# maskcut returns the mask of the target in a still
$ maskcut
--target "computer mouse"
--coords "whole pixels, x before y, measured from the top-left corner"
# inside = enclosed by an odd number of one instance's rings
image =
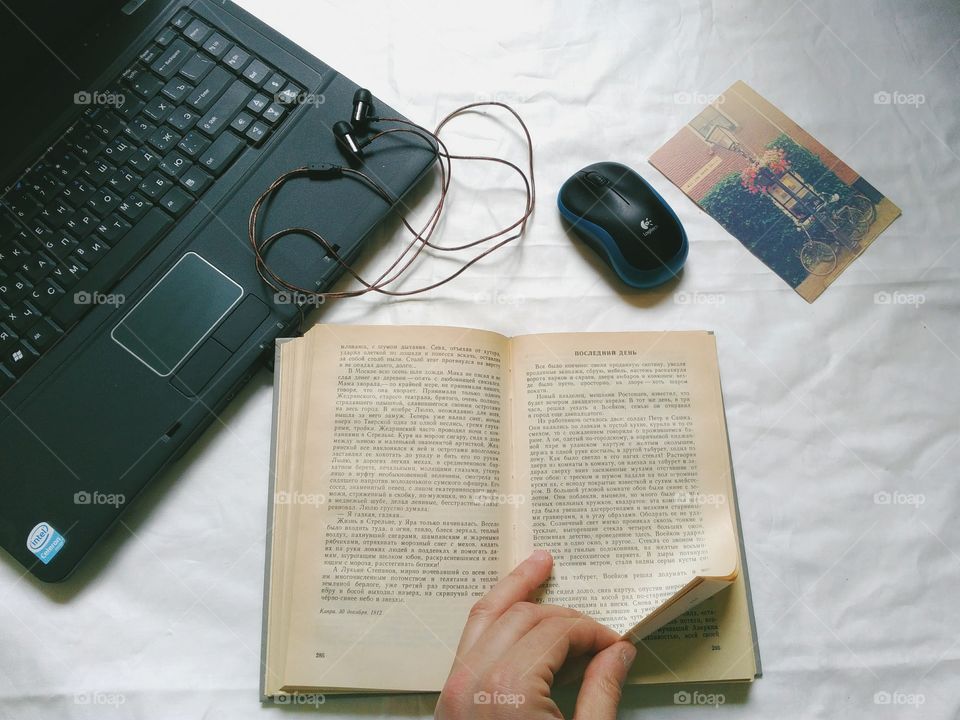
[[[565,182],[558,193],[558,206],[561,213],[572,225],[577,234],[609,265],[626,284],[636,288],[652,288],[676,276],[686,261],[688,250],[688,242],[684,228],[675,213],[657,192],[634,170],[617,162],[599,162],[583,168]]]

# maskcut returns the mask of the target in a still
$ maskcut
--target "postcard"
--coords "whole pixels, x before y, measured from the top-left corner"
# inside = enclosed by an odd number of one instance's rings
[[[814,301],[901,213],[898,207],[786,115],[741,81],[734,84],[652,155],[651,163],[810,303]]]

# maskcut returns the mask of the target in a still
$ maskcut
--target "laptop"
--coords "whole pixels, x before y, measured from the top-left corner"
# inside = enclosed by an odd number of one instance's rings
[[[330,129],[336,121],[348,118],[357,85],[229,1],[5,0],[0,6],[4,38],[0,51],[9,100],[0,122],[0,547],[41,581],[57,582],[69,576],[151,480],[191,445],[244,383],[273,356],[274,340],[296,331],[299,298],[277,294],[259,278],[246,234],[250,205],[279,173],[312,162],[345,163]],[[355,257],[373,229],[392,212],[389,205],[356,181],[291,180],[263,211],[263,233],[305,225],[324,235],[347,259]],[[396,133],[367,155],[363,168],[399,198],[431,168],[434,157],[425,144]],[[301,286],[327,290],[341,274],[341,266],[308,237],[290,236],[270,250],[269,263],[279,274]],[[316,33],[328,33],[347,20],[325,16]],[[402,117],[380,102],[380,114]]]

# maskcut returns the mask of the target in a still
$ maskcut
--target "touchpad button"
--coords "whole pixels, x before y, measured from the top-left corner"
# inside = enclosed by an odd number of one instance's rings
[[[111,332],[112,338],[141,362],[162,377],[169,376],[240,300],[243,295],[242,287],[199,255],[191,252],[184,255]]]

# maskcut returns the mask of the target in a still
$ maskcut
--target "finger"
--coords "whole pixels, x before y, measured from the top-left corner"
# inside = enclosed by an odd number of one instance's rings
[[[574,720],[616,720],[618,707],[622,696],[622,688],[630,668],[636,656],[636,648],[628,640],[615,643],[596,655],[587,667],[575,707]]]
[[[620,636],[613,630],[585,616],[578,618],[548,618],[543,620],[516,644],[506,664],[508,669],[514,672],[518,683],[526,683],[539,677],[551,685],[557,672],[568,658],[600,652],[619,640]]]
[[[552,569],[553,557],[545,550],[535,550],[528,558],[521,563],[508,575],[501,580],[482,598],[471,609],[457,651],[458,657],[466,653],[483,633],[510,607],[516,603],[527,600],[534,590],[548,578]]]
[[[525,602],[518,602],[506,610],[461,658],[462,662],[467,665],[480,677],[488,668],[512,651],[517,642],[543,620],[551,617],[573,619],[583,617],[582,613],[572,609],[549,604],[540,604]]]

